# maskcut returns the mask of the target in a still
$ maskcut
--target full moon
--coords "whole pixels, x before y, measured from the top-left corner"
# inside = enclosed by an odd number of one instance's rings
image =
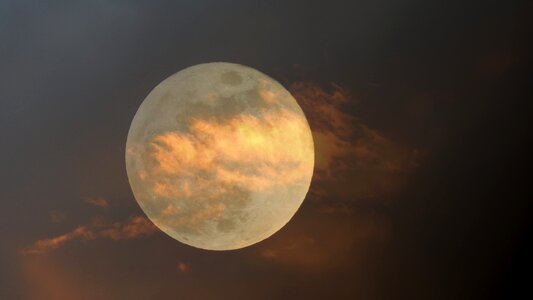
[[[262,241],[281,229],[294,215],[302,203],[309,189],[314,167],[314,147],[311,132],[304,113],[292,95],[278,82],[257,70],[241,65],[229,63],[207,63],[193,66],[176,73],[163,81],[152,90],[140,106],[134,117],[128,134],[126,148],[126,166],[128,178],[135,198],[144,212],[155,225],[174,239],[194,247],[211,250],[229,250],[242,248]]]

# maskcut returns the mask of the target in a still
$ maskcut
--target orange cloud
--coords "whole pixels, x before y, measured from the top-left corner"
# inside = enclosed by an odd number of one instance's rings
[[[264,111],[261,115],[245,114],[237,114],[222,120],[214,118],[192,118],[181,131],[169,131],[154,135],[146,143],[134,145],[128,149],[129,155],[137,162],[136,180],[143,183],[134,186],[143,186],[136,195],[140,203],[151,207],[152,217],[158,225],[169,230],[186,226],[191,230],[198,230],[204,221],[211,220],[218,221],[231,211],[236,203],[245,203],[249,192],[268,191],[295,187],[300,189],[312,175],[314,163],[312,141],[307,122],[300,111],[291,111],[288,107]]]
[[[69,241],[78,239],[83,241],[94,240],[100,238],[106,238],[114,240],[122,240],[138,238],[148,236],[157,231],[156,227],[148,220],[144,217],[140,216],[132,216],[124,222],[116,222],[110,225],[96,221],[89,225],[80,226],[70,232],[61,235],[46,239],[38,240],[31,246],[20,250],[20,253],[25,255],[34,254],[45,254],[58,248]]]
[[[290,266],[296,269],[311,271],[321,271],[326,269],[343,267],[343,263],[348,258],[356,263],[366,254],[386,245],[390,238],[391,232],[390,222],[383,216],[371,214],[352,213],[348,215],[320,215],[315,213],[300,221],[298,227],[294,226],[274,237],[263,244],[256,254],[262,261]]]
[[[103,198],[99,197],[94,197],[96,198],[88,198],[84,201],[88,204],[99,207],[105,208],[109,207],[109,204],[107,200]]]
[[[178,262],[176,266],[177,270],[183,273],[185,273],[189,271],[190,269],[190,265],[183,262]]]
[[[123,223],[119,222],[115,222],[110,228],[103,229],[98,232],[98,237],[108,238],[114,240],[122,240],[133,239],[148,236],[152,234],[157,231],[153,223],[146,218],[142,216],[133,216]]]
[[[390,192],[402,185],[405,179],[405,174],[412,170],[416,165],[419,154],[417,150],[404,147],[390,140],[377,130],[371,129],[354,116],[344,111],[353,102],[352,97],[346,89],[334,84],[329,92],[314,84],[306,82],[299,82],[291,85],[289,89],[293,95],[298,101],[308,118],[315,143],[315,183],[312,187],[312,193],[316,198],[322,195],[337,196],[344,198],[372,197]]]
[[[286,184],[303,179],[307,174],[304,169],[312,168],[312,163],[303,159],[309,155],[310,148],[302,146],[301,133],[307,130],[306,120],[296,114],[283,110],[275,113],[267,113],[263,117],[257,118],[251,115],[240,115],[223,124],[212,120],[195,120],[191,123],[189,133],[169,132],[158,135],[154,137],[148,148],[149,156],[154,159],[154,163],[148,171],[153,177],[158,175],[183,177],[194,176],[200,171],[210,172],[214,171],[215,178],[210,179],[224,183],[239,184],[257,190],[265,189],[277,184]],[[156,181],[153,188],[159,196],[176,196],[189,194],[191,190],[182,185],[172,185],[170,190],[162,181]],[[244,164],[249,169],[246,173],[239,171]],[[279,149],[291,149],[291,151],[279,151]],[[279,168],[284,164],[291,168]]]
[[[65,243],[71,240],[78,238],[85,240],[93,239],[95,237],[93,232],[89,230],[86,226],[80,226],[70,232],[51,238],[36,241],[31,247],[20,250],[22,254],[39,254],[46,253],[59,247]]]

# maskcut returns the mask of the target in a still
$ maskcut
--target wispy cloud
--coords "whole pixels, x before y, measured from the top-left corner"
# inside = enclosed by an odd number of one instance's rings
[[[317,199],[336,198],[335,202],[324,203],[318,207],[318,212],[324,215],[348,215],[353,213],[350,205],[345,201],[388,193],[401,185],[406,173],[416,167],[418,155],[416,150],[406,148],[394,143],[376,130],[371,129],[345,110],[353,100],[348,90],[334,84],[329,91],[312,83],[295,83],[290,86],[290,90],[304,110],[311,127],[315,145],[315,181],[310,192]],[[251,116],[235,118],[221,124],[215,121],[195,120],[191,125],[191,133],[212,144],[200,144],[188,134],[166,133],[154,137],[149,146],[150,158],[154,161],[149,174],[138,174],[141,180],[153,180],[153,192],[170,199],[179,196],[190,197],[195,193],[203,193],[202,182],[180,181],[180,186],[162,179],[182,176],[199,171],[211,170],[222,189],[230,184],[242,184],[259,189],[269,187],[277,182],[272,179],[282,177],[284,181],[299,180],[299,169],[281,168],[264,169],[242,174],[232,169],[226,169],[220,160],[236,163],[253,157],[253,161],[244,163],[254,163],[260,166],[269,166],[281,162],[287,165],[301,157],[300,153],[288,152],[279,157],[273,157],[271,147],[282,147],[291,144],[290,132],[302,126],[301,121],[283,112],[274,116],[290,137],[275,144],[264,143],[261,139],[267,139],[269,128]],[[134,216],[123,222],[108,223],[96,221],[61,235],[36,241],[33,245],[20,251],[24,254],[45,254],[73,240],[85,241],[99,239],[123,240],[146,236],[156,231],[156,227],[144,217]],[[295,249],[312,247],[317,241],[317,237],[301,235],[287,243],[274,248],[263,249],[261,254],[263,258],[275,259],[294,256],[301,260],[320,261],[322,254],[317,252],[315,257],[300,255]],[[180,213],[180,209],[170,202],[161,211],[161,218],[172,218],[175,226],[178,222],[194,225],[221,215],[225,209],[223,205],[215,203],[196,213],[176,218]],[[86,204],[107,208],[110,202],[100,196],[85,199]],[[210,197],[217,198],[225,191],[210,190]],[[179,263],[178,270],[188,270],[188,264]],[[50,218],[59,220],[61,216],[56,213]],[[213,153],[220,153],[221,157],[215,158]],[[184,165],[192,166],[188,169],[178,167]]]
[[[103,208],[105,208],[109,207],[109,202],[105,199],[101,197],[90,197],[85,199],[85,203],[95,206]]]
[[[332,196],[332,192],[342,198],[363,198],[375,196],[390,192],[402,184],[406,174],[416,167],[419,154],[417,150],[402,146],[392,141],[380,132],[365,125],[362,121],[346,111],[349,106],[354,103],[353,97],[348,90],[335,84],[331,85],[329,91],[316,84],[305,82],[293,83],[289,88],[306,114],[312,130],[315,146],[315,183],[311,192],[317,199],[325,195]]]
[[[128,148],[127,162],[130,167],[129,174],[137,199],[142,206],[149,206],[152,220],[163,230],[171,233],[176,231],[193,232],[201,232],[213,222],[223,230],[233,230],[235,219],[241,219],[237,222],[247,222],[246,211],[240,208],[247,206],[252,193],[288,193],[303,200],[313,171],[313,155],[312,138],[304,116],[291,101],[277,96],[270,91],[257,90],[259,101],[276,101],[290,103],[267,108],[259,114],[245,113],[239,110],[221,118],[210,116],[191,118],[182,122],[183,129],[179,130],[165,131],[155,134],[145,141],[131,144]],[[297,202],[282,204],[297,209]],[[205,243],[204,234],[202,238],[195,238],[194,242]],[[274,224],[270,229],[273,233],[280,224]],[[245,227],[256,226],[258,223],[251,222]],[[202,107],[202,111],[213,111]],[[242,237],[244,241],[252,237]],[[267,212],[257,211],[260,215]],[[251,236],[253,230],[248,230]]]
[[[364,205],[359,209],[355,209],[355,202],[361,199],[377,199],[400,188],[410,173],[416,168],[420,155],[418,151],[394,142],[381,132],[371,128],[349,111],[354,108],[354,98],[347,89],[334,84],[326,88],[307,82],[299,82],[291,85],[289,89],[302,107],[310,124],[315,144],[315,168],[314,179],[310,192],[311,199],[315,200],[316,208],[301,215],[299,221],[262,245],[256,254],[259,259],[270,263],[281,264],[296,270],[321,271],[333,268],[344,268],[347,260],[356,267],[365,256],[386,246],[390,238],[392,230],[389,219],[385,216],[367,209]]]
[[[56,223],[60,223],[64,221],[66,217],[66,213],[61,210],[53,210],[49,212],[49,218],[51,222]]]
[[[302,157],[309,157],[309,147],[302,145],[300,134],[306,131],[305,121],[296,114],[283,110],[279,112],[265,114],[262,119],[249,115],[240,115],[227,122],[219,122],[211,120],[194,120],[190,126],[188,133],[168,132],[155,136],[147,148],[150,158],[154,160],[153,167],[147,169],[151,178],[156,178],[160,176],[165,179],[177,177],[183,186],[172,184],[171,188],[166,188],[164,180],[155,181],[153,190],[160,196],[189,196],[193,192],[183,179],[200,172],[213,172],[213,180],[222,185],[240,185],[257,190],[267,189],[277,184],[294,182],[306,177],[310,162],[302,161]],[[243,172],[239,166],[244,164],[248,168],[256,169],[256,172]],[[283,165],[292,166],[289,168],[279,168]],[[292,151],[278,151],[285,148]],[[277,123],[277,128],[271,125]],[[277,134],[283,131],[283,135]]]
[[[176,267],[179,272],[184,273],[188,272],[190,269],[190,265],[184,262],[181,262],[181,261],[177,263]]]
[[[348,216],[336,215],[322,215],[318,212],[307,216],[291,228],[282,232],[277,236],[264,243],[256,253],[260,260],[292,267],[298,270],[322,270],[341,267],[343,262],[347,260],[356,262],[367,253],[371,252],[386,244],[390,238],[391,230],[389,221],[381,215],[355,213]]]
[[[40,254],[45,254],[62,246],[66,243],[73,240],[79,240],[86,241],[98,239],[124,240],[145,237],[150,235],[157,231],[156,227],[147,219],[142,216],[133,216],[122,222],[116,222],[111,224],[107,224],[100,222],[92,222],[91,224],[79,226],[73,230],[64,234],[49,238],[39,240],[29,247],[21,249],[20,253],[25,255]]]

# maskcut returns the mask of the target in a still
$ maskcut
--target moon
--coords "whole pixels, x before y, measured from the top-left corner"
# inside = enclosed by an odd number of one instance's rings
[[[132,121],[127,138],[125,159],[128,179],[136,200],[151,221],[164,232],[176,240],[194,247],[211,250],[231,250],[246,247],[268,238],[288,223],[302,203],[309,189],[314,167],[314,145],[308,122],[301,108],[291,94],[278,82],[257,70],[238,64],[216,62],[196,65],[185,69],[167,78],[154,88],[141,104]]]

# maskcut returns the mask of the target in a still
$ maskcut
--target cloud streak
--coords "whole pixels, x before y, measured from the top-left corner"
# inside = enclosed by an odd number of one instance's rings
[[[39,255],[46,254],[64,245],[68,242],[75,240],[90,241],[98,239],[125,240],[145,237],[151,235],[158,230],[149,220],[142,216],[133,216],[122,222],[117,222],[110,224],[105,224],[101,222],[94,222],[88,225],[82,225],[67,233],[50,238],[38,240],[32,245],[26,248],[21,249],[18,253],[25,255]]]
[[[85,203],[89,204],[89,205],[105,208],[109,207],[109,204],[107,200],[103,198],[99,197],[94,197],[96,198],[87,198],[85,201]]]
[[[296,114],[284,110],[274,113],[267,113],[260,118],[249,115],[240,115],[226,122],[221,123],[216,121],[199,119],[192,122],[188,133],[168,132],[155,136],[148,147],[149,162],[154,162],[148,166],[148,175],[152,178],[161,179],[153,182],[153,189],[158,196],[169,197],[189,196],[192,192],[188,181],[182,179],[194,176],[201,172],[208,172],[214,176],[210,179],[223,184],[230,184],[257,190],[264,190],[279,184],[288,184],[305,179],[310,163],[302,158],[309,157],[309,147],[302,147],[301,134],[306,131],[307,126],[304,120]],[[178,186],[173,181],[169,189],[167,185],[168,178],[175,178],[183,184]],[[253,168],[244,173],[243,168]],[[279,149],[291,149],[291,151],[279,151]]]

